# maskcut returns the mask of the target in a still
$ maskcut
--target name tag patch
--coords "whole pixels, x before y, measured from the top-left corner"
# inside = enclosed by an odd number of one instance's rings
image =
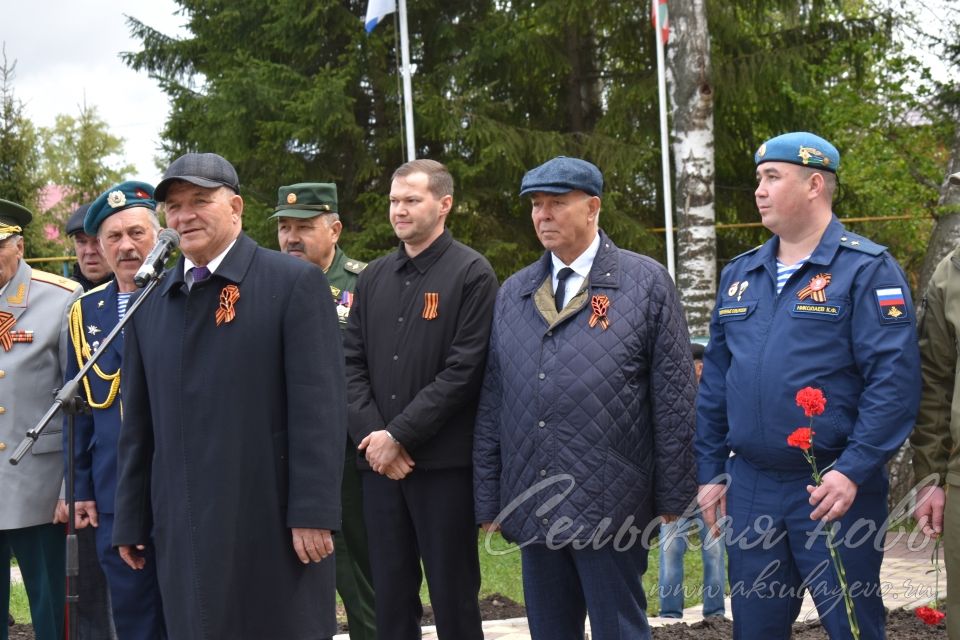
[[[718,315],[720,318],[733,317],[741,317],[746,316],[749,310],[749,306],[735,306],[731,307],[726,307],[718,309]]]
[[[820,317],[839,317],[842,309],[839,305],[829,304],[821,304],[806,302],[796,302],[793,307],[794,314],[815,316]]]

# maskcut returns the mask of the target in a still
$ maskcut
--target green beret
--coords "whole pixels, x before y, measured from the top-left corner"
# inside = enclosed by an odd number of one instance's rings
[[[765,162],[785,162],[816,169],[821,169],[836,173],[840,163],[840,156],[838,150],[830,143],[817,135],[807,132],[792,132],[775,137],[762,144],[755,154],[755,164],[759,165]]]
[[[270,218],[286,217],[309,218],[326,213],[338,213],[337,189],[335,183],[300,183],[287,186],[283,186],[278,189],[278,203],[274,214]]]
[[[100,225],[106,218],[115,213],[135,207],[144,207],[155,211],[157,206],[154,197],[154,187],[147,183],[135,181],[127,181],[111,187],[98,196],[90,206],[85,215],[83,227],[85,232],[90,235],[96,235]]]
[[[0,240],[3,240],[13,235],[22,234],[23,228],[27,226],[32,219],[32,215],[31,211],[21,205],[4,199],[0,199]]]

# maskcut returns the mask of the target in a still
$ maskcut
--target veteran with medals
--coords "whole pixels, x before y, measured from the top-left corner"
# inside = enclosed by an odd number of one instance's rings
[[[125,563],[112,543],[117,475],[117,445],[121,430],[121,399],[120,392],[123,333],[115,338],[81,382],[80,393],[92,411],[75,416],[75,466],[76,528],[80,530],[90,527],[95,528],[97,556],[107,579],[114,622],[119,640],[158,640],[166,637],[152,544],[145,545],[146,560],[140,570],[134,570]],[[105,261],[115,278],[85,294],[72,307],[69,320],[70,352],[65,379],[72,379],[92,355],[99,350],[100,342],[119,322],[137,291],[134,276],[155,243],[160,226],[155,211],[152,186],[144,182],[127,181],[108,188],[86,210],[83,225],[84,233],[100,245]]]
[[[335,311],[324,272],[310,264],[259,246],[242,232],[243,200],[236,171],[228,161],[214,153],[187,153],[170,164],[155,191],[169,226],[181,235],[181,256],[125,329],[122,386],[124,417],[118,449],[118,480],[113,541],[130,566],[142,566],[141,546],[153,540],[168,637],[186,640],[320,640],[336,633],[333,534],[340,526],[340,497],[346,417],[343,355]]]
[[[64,527],[53,523],[63,477],[62,434],[57,420],[52,420],[17,466],[9,464],[9,457],[25,435],[52,405],[54,391],[62,385],[67,359],[67,317],[70,307],[82,291],[81,285],[71,280],[33,269],[23,260],[24,250],[23,229],[32,219],[31,212],[18,204],[0,199],[0,557],[5,562],[12,555],[16,557],[27,589],[36,640],[62,640],[64,631],[65,565]],[[0,610],[9,608],[9,572],[5,569],[0,574]]]
[[[271,218],[277,219],[278,239],[281,251],[315,264],[325,272],[337,311],[341,329],[345,329],[352,304],[358,276],[368,264],[347,257],[338,244],[342,230],[336,185],[332,183],[299,183],[279,188],[277,208]],[[376,640],[375,605],[362,506],[362,489],[356,463],[356,444],[348,436],[341,496],[343,527],[335,536],[337,579],[337,588],[346,610],[351,640]]]
[[[502,530],[504,537],[520,544],[524,593],[532,640],[582,640],[587,615],[594,640],[650,639],[643,580],[649,552],[640,533],[659,515],[672,519],[684,513],[697,492],[692,478],[695,380],[688,333],[679,297],[666,269],[652,259],[617,247],[599,225],[603,177],[598,167],[582,159],[560,156],[528,171],[521,180],[520,195],[530,198],[533,227],[545,251],[540,259],[507,279],[498,294],[474,440],[475,520],[487,531]]]
[[[914,308],[904,273],[885,248],[843,227],[831,208],[841,156],[833,145],[812,133],[794,132],[769,139],[754,155],[758,185],[754,195],[763,225],[775,235],[767,243],[732,260],[722,273],[699,390],[696,448],[703,520],[712,527],[718,519],[727,536],[735,638],[789,639],[806,588],[812,593],[821,621],[832,639],[852,637],[842,592],[827,546],[827,527],[836,526],[837,543],[862,638],[883,638],[885,619],[879,577],[888,485],[885,464],[909,435],[918,409],[920,371]],[[797,404],[797,392],[810,386],[826,396],[825,412],[814,420],[813,450],[824,481],[814,487],[809,464],[795,440],[787,442],[795,428],[809,426],[810,416]]]

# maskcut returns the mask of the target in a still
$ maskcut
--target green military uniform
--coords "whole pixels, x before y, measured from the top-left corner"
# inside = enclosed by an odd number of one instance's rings
[[[921,357],[922,389],[920,407],[915,428],[909,440],[914,451],[912,463],[916,480],[920,481],[934,473],[938,474],[937,482],[946,489],[943,536],[947,577],[947,627],[950,638],[960,638],[960,446],[960,380],[957,375],[958,360],[957,341],[960,334],[960,247],[940,262],[930,280],[924,296],[919,319],[919,340]]]
[[[342,527],[335,535],[336,587],[346,609],[351,640],[376,640],[375,601],[367,544],[367,537],[363,515],[361,483],[357,466],[357,445],[348,436],[342,484]],[[309,218],[331,213],[339,214],[336,187],[333,183],[302,183],[279,188],[278,205],[272,218],[286,217]],[[346,328],[358,276],[368,264],[349,258],[337,245],[333,260],[325,272],[337,310],[341,330]]]
[[[337,310],[341,329],[345,329],[347,322],[359,273],[366,267],[367,263],[351,259],[337,246],[334,258],[326,273],[334,300],[337,305]]]

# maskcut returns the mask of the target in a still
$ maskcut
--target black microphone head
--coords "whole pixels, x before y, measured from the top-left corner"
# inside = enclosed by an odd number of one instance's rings
[[[175,249],[179,246],[180,238],[179,234],[175,230],[168,228],[164,228],[159,232],[157,240],[158,242],[169,243],[171,247],[171,250]]]

